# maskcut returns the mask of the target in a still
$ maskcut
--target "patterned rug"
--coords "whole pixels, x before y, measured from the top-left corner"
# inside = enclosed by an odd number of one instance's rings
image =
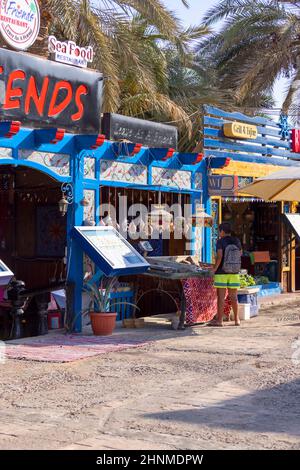
[[[130,339],[122,335],[116,335],[108,337],[101,337],[74,335],[61,335],[44,336],[39,338],[28,338],[24,339],[24,343],[13,343],[7,342],[5,346],[5,355],[7,358],[42,362],[52,362],[61,363],[70,362],[112,352],[141,347],[150,343],[136,339]]]

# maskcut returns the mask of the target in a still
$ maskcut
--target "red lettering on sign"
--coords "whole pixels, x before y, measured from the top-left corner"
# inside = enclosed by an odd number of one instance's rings
[[[48,116],[50,117],[58,115],[68,107],[72,100],[72,87],[70,83],[66,81],[60,81],[58,82],[57,82],[54,88],[53,94],[50,102]],[[67,91],[67,95],[60,104],[56,104],[59,92],[64,89],[68,90]]]
[[[43,114],[46,99],[49,83],[49,78],[47,77],[44,79],[41,92],[39,96],[38,94],[35,77],[31,76],[28,83],[28,87],[26,96],[25,101],[25,113],[29,115],[31,101],[32,99],[40,116],[44,115]]]
[[[25,73],[21,70],[15,70],[9,75],[6,92],[5,101],[3,107],[3,109],[17,109],[21,107],[21,103],[19,99],[14,99],[12,98],[17,98],[22,96],[23,95],[23,91],[20,87],[13,88],[13,82],[16,80],[24,80],[26,77]]]
[[[81,119],[83,115],[84,111],[84,107],[82,101],[81,102],[81,97],[82,95],[86,95],[88,94],[88,90],[87,86],[83,85],[80,85],[76,91],[75,98],[75,102],[78,109],[78,112],[72,115],[71,117],[72,121],[77,121]]]
[[[32,113],[32,119],[37,121],[37,114],[41,119],[54,118],[55,119],[64,112],[65,118],[71,124],[82,120],[84,116],[86,99],[84,97],[89,94],[89,86],[83,83],[75,85],[66,80],[61,80],[55,81],[49,76],[42,77],[38,81],[34,74],[27,74],[24,70],[17,69],[11,71],[5,79],[6,90],[5,91],[4,103],[2,106],[4,117],[5,115],[5,110],[19,110],[21,115],[29,117]],[[3,81],[4,67],[0,65],[0,75]],[[6,115],[10,116],[9,111]]]
[[[300,130],[298,129],[293,129],[292,132],[292,151],[296,153],[300,153]]]

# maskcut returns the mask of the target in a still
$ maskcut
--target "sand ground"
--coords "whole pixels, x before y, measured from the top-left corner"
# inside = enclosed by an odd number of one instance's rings
[[[111,353],[67,364],[40,363],[28,361],[8,360],[0,366],[0,449],[135,449],[139,450],[156,449],[300,449],[300,301],[295,301],[283,305],[266,307],[259,316],[237,327],[228,324],[223,329],[200,326],[187,329],[183,332],[171,330],[169,324],[162,324],[126,333],[152,341],[142,348]]]

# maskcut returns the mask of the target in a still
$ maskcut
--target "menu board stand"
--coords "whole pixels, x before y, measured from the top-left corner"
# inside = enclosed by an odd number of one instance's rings
[[[102,272],[106,276],[114,276],[140,274],[145,272],[149,269],[149,264],[131,245],[114,227],[100,227],[74,227],[72,234],[82,249],[91,259]]]

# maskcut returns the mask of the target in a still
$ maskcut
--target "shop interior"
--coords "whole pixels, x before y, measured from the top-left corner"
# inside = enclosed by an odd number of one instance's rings
[[[280,244],[280,204],[249,200],[244,200],[238,201],[225,199],[222,204],[222,220],[230,222],[234,233],[238,237],[242,244],[244,254],[242,258],[242,269],[246,269],[250,275],[267,278],[271,282],[280,282],[279,276]]]
[[[161,236],[155,240],[151,239],[151,231],[148,229],[151,224],[151,218],[148,219],[143,217],[143,226],[139,225],[136,227],[134,222],[139,216],[138,207],[136,213],[132,216],[128,215],[127,219],[120,220],[120,214],[127,213],[126,208],[123,212],[120,205],[125,203],[123,197],[127,197],[127,209],[129,210],[132,205],[142,205],[146,207],[149,214],[154,206],[162,206],[166,205],[170,207],[174,204],[180,204],[182,209],[182,214],[184,214],[184,206],[190,203],[190,196],[186,194],[180,194],[173,192],[167,192],[151,191],[103,186],[100,189],[100,200],[102,205],[110,203],[116,210],[115,215],[104,210],[101,215],[104,222],[109,216],[113,223],[121,227],[123,233],[124,231],[124,223],[128,233],[128,241],[140,252],[139,243],[142,240],[149,240],[153,249],[151,256],[173,256],[188,255],[191,253],[186,248],[186,238],[184,232],[181,240],[174,236],[173,223],[174,215],[171,211],[172,217],[170,224],[171,229],[169,233]]]
[[[135,285],[135,301],[140,309],[134,314],[139,317],[173,313],[179,309],[182,287],[180,281],[163,280],[141,275],[125,278],[121,280]],[[169,208],[174,204],[181,205],[182,214],[184,214],[184,206],[190,203],[190,195],[173,192],[164,192],[102,186],[100,189],[100,199],[103,205],[109,202],[116,210],[116,215],[109,214],[103,210],[102,218],[105,222],[109,216],[113,219],[113,224],[118,224],[124,231],[124,223],[119,216],[122,211],[120,204],[125,204],[121,198],[127,196],[127,210],[133,205],[143,204],[147,209],[149,214],[154,207],[168,205]],[[144,231],[140,233],[141,227],[135,228],[133,220],[139,217],[139,210],[133,217],[129,216],[125,221],[128,231],[128,239],[133,246],[143,254],[140,248],[140,242],[145,240],[149,241],[153,249],[149,256],[154,257],[167,257],[187,256],[191,253],[187,248],[186,238],[183,232],[181,239],[177,239],[174,235],[174,223],[175,215],[171,210],[172,218],[170,225],[171,229],[166,238],[162,235],[157,239],[151,239],[151,232]],[[143,219],[145,223],[151,225],[151,217]]]
[[[26,290],[39,292],[45,290],[51,290],[51,286],[55,286],[64,281],[66,268],[64,262],[66,242],[66,221],[67,217],[62,215],[59,209],[59,202],[62,198],[61,185],[43,173],[24,167],[0,166],[0,258],[10,269],[14,274],[16,279],[24,282]],[[3,328],[3,317],[7,318],[7,309],[1,292],[0,315],[0,334],[1,332],[1,318]],[[33,306],[27,305],[28,314],[34,310]]]

